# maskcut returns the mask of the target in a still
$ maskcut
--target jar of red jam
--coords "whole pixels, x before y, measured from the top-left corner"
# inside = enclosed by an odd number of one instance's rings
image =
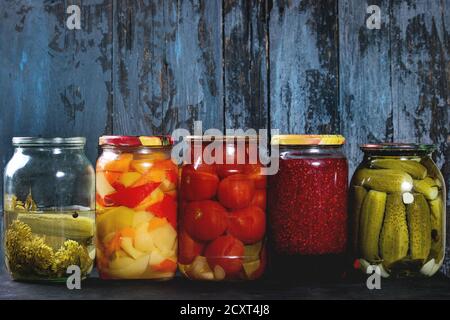
[[[219,281],[224,280],[251,280],[259,278],[264,273],[266,262],[265,242],[266,220],[266,178],[261,171],[262,166],[256,157],[258,152],[257,138],[224,136],[212,139],[207,137],[188,137],[185,161],[182,167],[179,197],[180,204],[179,221],[179,244],[178,259],[180,272],[190,279]]]
[[[298,275],[331,275],[343,270],[346,262],[347,232],[347,192],[348,170],[347,160],[341,149],[345,141],[344,137],[337,135],[277,135],[272,138],[272,148],[279,146],[279,171],[274,175],[269,177],[268,201],[269,209],[269,219],[272,251],[271,262],[274,274],[278,277]]]

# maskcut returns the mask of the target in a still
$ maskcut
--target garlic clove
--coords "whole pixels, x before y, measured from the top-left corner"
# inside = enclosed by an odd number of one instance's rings
[[[430,276],[433,274],[433,271],[435,267],[436,263],[435,264],[435,259],[433,258],[425,264],[423,265],[420,271],[423,275]]]

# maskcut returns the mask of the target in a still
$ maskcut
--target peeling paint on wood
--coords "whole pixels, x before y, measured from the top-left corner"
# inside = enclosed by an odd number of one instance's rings
[[[411,4],[399,1],[393,1],[391,9],[392,69],[392,88],[393,108],[396,120],[394,136],[399,141],[410,141],[422,143],[434,143],[437,147],[437,151],[432,156],[446,177],[450,177],[449,152],[450,148],[446,140],[450,133],[450,1],[418,1]],[[447,259],[443,270],[450,275],[450,259]],[[450,243],[450,225],[447,229],[447,243]],[[450,197],[447,201],[447,212],[450,213]],[[447,258],[450,252],[447,246]]]
[[[325,1],[276,1],[271,6],[269,26],[270,50],[270,97],[271,127],[279,129],[286,133],[338,133],[340,128],[340,117],[338,111],[338,34],[337,1],[333,0]]]
[[[339,62],[339,112],[342,120],[341,131],[347,139],[345,148],[350,166],[350,173],[354,170],[361,160],[363,155],[359,148],[359,144],[371,142],[391,142],[394,138],[393,133],[394,117],[392,107],[391,82],[389,18],[387,14],[389,6],[389,0],[373,1],[358,1],[348,0],[339,2],[339,52],[340,57]],[[366,8],[373,4],[378,5],[382,13],[382,20],[381,29],[367,29],[365,20],[370,16],[366,12]]]
[[[155,134],[170,133],[174,128],[181,127],[192,129],[194,120],[202,120],[205,129],[211,127],[223,128],[223,118],[221,58],[221,7],[214,2],[194,1],[133,1],[117,3],[117,22],[115,30],[117,37],[114,46],[115,58],[114,71],[115,103],[114,132],[118,134]]]
[[[267,63],[268,36],[266,6],[265,1],[224,1],[224,66],[225,122],[225,128],[258,129],[268,127]]]
[[[0,22],[0,55],[1,59],[0,78],[0,89],[2,93],[0,104],[0,143],[3,166],[12,154],[11,136],[67,136],[82,135],[93,141],[107,129],[108,105],[112,104],[110,88],[112,59],[111,54],[112,22],[111,3],[106,1],[84,2],[81,20],[83,26],[82,30],[69,30],[65,27],[66,9],[64,2],[16,1],[1,1],[0,6],[1,17]],[[96,144],[88,144],[87,152],[91,160],[95,159],[97,152]]]

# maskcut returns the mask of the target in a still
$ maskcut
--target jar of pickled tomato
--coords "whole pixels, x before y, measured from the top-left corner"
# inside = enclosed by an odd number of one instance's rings
[[[355,264],[365,273],[370,265],[374,269],[378,266],[383,277],[396,277],[411,276],[428,277],[434,275],[442,265],[445,253],[446,225],[446,193],[444,179],[439,169],[430,157],[436,146],[421,144],[386,143],[361,145],[364,155],[364,159],[353,175],[350,188],[352,221],[353,247],[356,258]]]
[[[266,178],[261,171],[262,165],[250,154],[257,151],[257,138],[226,136],[214,138],[217,148],[209,154],[208,150],[211,145],[211,139],[199,137],[188,137],[187,159],[181,169],[180,203],[179,269],[187,278],[199,280],[251,280],[259,278],[264,273],[266,262],[265,240],[266,222]],[[215,158],[213,162],[207,160],[210,154]]]
[[[101,279],[168,279],[174,277],[177,267],[177,194],[178,166],[171,161],[172,138],[166,136],[102,136],[99,141],[102,151],[96,165],[96,203],[97,249],[97,265]]]
[[[346,261],[347,231],[347,194],[348,166],[346,158],[340,149],[345,141],[344,137],[337,135],[277,135],[272,138],[272,146],[279,146],[279,170],[275,175],[269,176],[269,190],[268,195],[271,248],[271,265],[274,275],[291,278],[296,276],[317,275],[324,277],[328,274],[334,277],[336,273],[344,270]]]

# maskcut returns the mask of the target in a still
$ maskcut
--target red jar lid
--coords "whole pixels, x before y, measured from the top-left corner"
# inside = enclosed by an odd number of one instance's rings
[[[110,135],[108,136],[101,136],[99,139],[99,145],[102,146],[108,145],[111,146],[134,147],[145,146],[152,147],[173,146],[173,141],[172,137],[168,135],[164,136],[118,136],[120,135],[114,136]]]

